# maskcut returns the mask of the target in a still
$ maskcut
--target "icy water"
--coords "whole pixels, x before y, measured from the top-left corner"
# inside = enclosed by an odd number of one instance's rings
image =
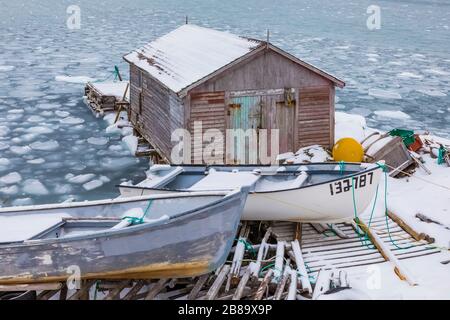
[[[83,82],[89,78],[101,80],[109,77],[116,63],[125,74],[128,66],[122,61],[122,55],[183,23],[187,14],[191,23],[264,39],[269,28],[271,42],[307,61],[343,79],[348,85],[338,92],[337,109],[366,116],[369,125],[385,130],[401,127],[429,130],[435,134],[450,138],[450,2],[446,0],[380,0],[375,3],[381,7],[381,29],[369,31],[366,24],[368,7],[373,1],[286,0],[282,1],[257,0],[241,1],[152,1],[148,0],[124,1],[65,1],[57,0],[35,1],[0,1],[0,197],[3,205],[60,201],[70,198],[85,199],[111,197],[117,194],[114,185],[125,179],[140,180],[147,165],[147,161],[134,159],[121,143],[120,136],[105,134],[106,122],[93,117],[82,101]],[[66,8],[70,5],[78,5],[81,10],[81,29],[68,29]],[[79,77],[67,82],[65,76]]]

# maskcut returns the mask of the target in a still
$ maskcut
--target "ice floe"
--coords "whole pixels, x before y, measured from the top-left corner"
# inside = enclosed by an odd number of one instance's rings
[[[0,177],[0,183],[5,184],[15,184],[21,181],[22,179],[21,175],[17,172],[11,172],[4,176]]]
[[[107,138],[103,137],[91,137],[87,139],[87,142],[94,145],[99,145],[101,146],[107,144],[109,140]]]
[[[402,120],[406,120],[411,118],[409,115],[401,111],[382,110],[378,110],[374,112],[377,116],[387,118],[397,119]]]
[[[85,120],[81,118],[73,117],[68,117],[61,119],[60,122],[66,124],[73,124],[71,125],[77,124],[81,124],[85,122]]]
[[[84,84],[87,82],[91,82],[96,80],[96,79],[88,77],[89,76],[68,76],[58,75],[60,76],[55,76],[55,80],[58,81],[71,83]]]
[[[99,179],[95,179],[83,184],[83,188],[88,191],[91,190],[95,189],[103,185],[105,183],[101,180]]]
[[[49,192],[47,188],[37,179],[28,179],[24,181],[23,187],[23,191],[28,194],[35,195],[45,195],[49,194]]]
[[[369,89],[369,95],[377,98],[384,99],[402,99],[402,96],[398,92],[391,90],[387,90],[372,88],[374,89]]]
[[[30,147],[35,150],[49,151],[57,149],[59,147],[59,143],[55,140],[50,140],[46,141],[37,141],[31,144]]]

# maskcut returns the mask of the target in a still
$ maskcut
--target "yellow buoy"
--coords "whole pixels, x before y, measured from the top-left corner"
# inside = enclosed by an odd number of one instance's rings
[[[338,140],[334,146],[332,152],[333,157],[335,161],[356,162],[362,162],[364,155],[364,151],[362,145],[356,140],[352,138],[343,138]]]

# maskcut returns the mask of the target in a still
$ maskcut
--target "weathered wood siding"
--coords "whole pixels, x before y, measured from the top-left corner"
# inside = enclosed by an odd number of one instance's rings
[[[192,162],[202,158],[203,147],[210,142],[201,143],[199,139],[201,138],[198,131],[196,136],[194,138],[194,122],[201,122],[201,130],[202,136],[208,129],[218,129],[225,138],[226,119],[225,96],[225,92],[220,92],[195,93],[190,96],[190,114],[188,122],[188,129],[191,134],[192,148]],[[215,149],[223,161],[224,159],[224,149],[222,148]],[[197,141],[193,140],[197,137]]]
[[[273,50],[268,50],[253,56],[250,60],[242,62],[228,69],[195,88],[190,93],[213,92],[222,91],[227,92],[245,90],[267,90],[285,88],[294,88],[295,108],[288,110],[282,99],[268,96],[264,98],[262,114],[263,128],[280,128],[280,152],[295,151],[300,147],[315,144],[321,144],[327,147],[332,146],[334,141],[334,101],[335,87],[331,81],[312,71],[291,61]],[[291,116],[293,121],[288,121]]]
[[[132,84],[130,93],[131,111],[131,121],[134,126],[145,139],[149,141],[152,146],[158,150],[164,158],[169,159],[172,149],[171,135],[174,130],[179,128],[183,128],[184,115],[181,101],[177,95],[165,87],[147,73],[138,69],[134,66],[131,66],[130,71],[131,71],[130,78]]]
[[[332,128],[331,126],[333,119],[330,106],[330,87],[314,87],[312,88],[300,88],[299,92],[298,115],[298,122],[297,126],[298,134],[298,147],[308,146],[314,144],[320,144],[327,147],[330,147],[332,134],[329,132],[334,129],[334,125]]]

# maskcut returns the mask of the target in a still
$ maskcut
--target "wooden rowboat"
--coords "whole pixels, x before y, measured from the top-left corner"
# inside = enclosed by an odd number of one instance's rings
[[[140,195],[157,194],[178,191],[221,190],[230,189],[248,185],[250,192],[242,215],[242,220],[278,220],[302,222],[315,222],[336,223],[350,220],[364,211],[375,196],[382,172],[382,167],[376,164],[356,163],[312,163],[297,165],[284,165],[279,167],[251,166],[200,166],[196,165],[186,166],[154,166],[150,168],[147,179],[136,185],[119,185],[120,192],[123,197]]]
[[[195,276],[207,273],[220,267],[225,261],[233,242],[248,191],[244,189],[230,192],[226,191],[176,193],[95,201],[21,207],[0,208],[0,284],[22,284],[63,281],[78,270],[82,279],[139,279]]]

